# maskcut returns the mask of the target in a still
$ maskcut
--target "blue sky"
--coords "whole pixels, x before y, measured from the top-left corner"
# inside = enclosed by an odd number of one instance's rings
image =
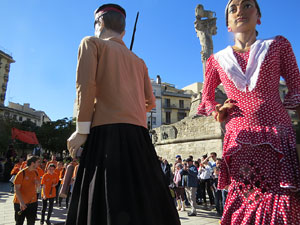
[[[201,57],[200,53],[201,47],[194,28],[195,16],[194,12],[197,4],[203,4],[206,9],[217,12],[217,35],[213,37],[214,45],[214,53],[233,43],[232,38],[225,27],[224,10],[227,0],[204,0],[200,1],[188,0],[124,0],[116,1],[76,0],[1,0],[1,13],[0,46],[8,50],[16,61],[11,67],[5,104],[10,101],[22,104],[29,103],[33,108],[44,111],[53,120],[72,116],[75,96],[75,81],[78,45],[83,37],[93,35],[93,11],[100,5],[107,3],[116,3],[122,5],[127,10],[127,26],[124,41],[129,48],[134,23],[137,11],[140,13],[133,50],[138,56],[144,59],[148,67],[150,77],[154,79],[158,73],[164,82],[175,84],[179,89],[192,83],[203,81]],[[259,0],[262,13],[262,25],[257,27],[259,34],[258,38],[268,38],[279,34],[288,38],[292,45],[299,65],[300,61],[300,21],[298,17],[300,1],[296,0]]]

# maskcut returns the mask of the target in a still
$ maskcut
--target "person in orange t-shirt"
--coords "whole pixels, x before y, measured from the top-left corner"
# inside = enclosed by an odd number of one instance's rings
[[[41,161],[40,158],[37,162],[37,166],[36,170],[38,173],[38,175],[41,181],[43,174],[44,176],[44,171],[45,170],[41,169],[40,164],[41,166]],[[37,188],[37,197],[38,199],[41,192],[41,184],[39,184],[39,186]]]
[[[20,169],[22,169],[26,168],[27,165],[27,161],[23,161],[20,167]]]
[[[16,175],[20,170],[22,164],[24,160],[23,158],[18,158],[20,159],[16,160],[17,161],[13,168],[11,172],[11,175]]]
[[[45,168],[45,171],[46,173],[50,164],[54,164],[56,168],[57,166],[56,156],[54,155],[52,155],[51,161],[48,161]]]
[[[11,173],[10,173],[12,177],[11,176],[11,180],[14,180],[13,176],[15,177],[20,170],[21,170],[20,168],[24,160],[22,159],[24,158],[20,158],[16,160],[15,163],[15,164],[12,170],[11,169]],[[14,193],[14,185],[12,181],[11,184],[11,193]]]
[[[27,220],[27,225],[34,225],[37,211],[37,202],[36,187],[40,184],[40,180],[36,171],[37,162],[38,158],[32,155],[27,161],[28,167],[18,172],[14,181],[15,189],[14,201],[15,219],[17,225],[22,225],[26,217]]]
[[[50,222],[50,218],[53,210],[53,206],[54,200],[56,196],[56,190],[55,188],[58,182],[58,178],[56,173],[54,173],[55,169],[56,168],[54,164],[50,164],[48,167],[47,173],[43,175],[41,183],[42,187],[42,196],[43,208],[42,206],[41,224],[44,224],[45,214],[47,207],[47,203],[49,199],[49,205],[46,223],[48,224],[52,224]]]
[[[61,182],[60,177],[60,172],[62,171],[64,164],[62,161],[58,161],[57,166],[54,172],[55,172],[56,176],[57,174],[58,184],[56,186],[56,194],[55,203],[58,204],[58,200],[59,190]]]

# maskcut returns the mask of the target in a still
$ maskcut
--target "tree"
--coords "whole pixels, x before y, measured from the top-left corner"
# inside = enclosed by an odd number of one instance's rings
[[[36,126],[35,124],[30,121],[25,121],[21,123],[10,118],[6,118],[2,117],[0,120],[0,152],[6,152],[9,144],[12,143],[19,154],[24,154],[24,151],[28,150],[32,151],[34,146],[17,140],[12,141],[11,136],[11,128],[15,127],[16,128],[21,130],[35,132],[37,136],[39,142],[42,148],[48,152],[58,153],[62,155],[62,151],[67,148],[66,143],[69,136],[75,131],[76,127],[75,122],[71,119],[65,118],[54,121],[44,123],[41,127]]]
[[[75,131],[76,127],[76,126],[73,120],[68,118],[64,118],[56,121],[47,122],[42,125],[38,130],[37,133],[37,137],[43,149],[47,151],[47,153],[53,152],[55,153],[59,153],[62,157],[62,154],[63,150],[67,149],[67,140],[70,135]]]
[[[27,131],[36,132],[38,128],[33,122],[29,121],[27,121],[19,122],[10,118],[2,117],[0,119],[0,152],[6,152],[9,144],[13,143],[13,145],[16,150],[17,151],[21,149],[23,154],[25,150],[32,149],[32,145],[22,142],[18,140],[12,140],[11,135],[11,128],[16,128],[18,129]]]

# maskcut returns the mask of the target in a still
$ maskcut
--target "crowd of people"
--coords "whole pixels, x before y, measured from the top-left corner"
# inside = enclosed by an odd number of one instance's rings
[[[165,179],[170,188],[170,190],[176,200],[175,202],[178,211],[185,211],[187,205],[191,205],[191,210],[188,214],[188,216],[196,216],[197,214],[196,209],[198,205],[203,205],[206,210],[215,210],[220,217],[222,215],[227,193],[227,188],[221,190],[217,188],[219,172],[220,172],[221,158],[217,158],[217,153],[213,152],[208,156],[207,154],[196,160],[191,154],[187,159],[182,159],[181,155],[177,155],[174,164],[169,164],[167,160],[160,157],[159,158],[162,170],[165,176]],[[207,196],[209,200],[209,204],[207,204]]]
[[[41,199],[42,206],[41,213],[40,224],[51,224],[50,220],[53,210],[53,206],[63,208],[62,203],[63,199],[65,199],[65,208],[67,209],[69,205],[69,201],[78,166],[79,165],[77,160],[70,157],[64,160],[60,159],[57,159],[55,155],[51,155],[51,159],[43,158],[29,154],[28,154],[25,159],[21,157],[16,159],[13,167],[10,172],[11,176],[10,180],[11,184],[11,192],[14,193],[14,198],[15,220],[17,225],[23,224],[26,217],[27,224],[34,224],[37,219],[38,199]],[[66,171],[71,170],[71,177]],[[46,210],[47,212],[47,218],[46,215]]]

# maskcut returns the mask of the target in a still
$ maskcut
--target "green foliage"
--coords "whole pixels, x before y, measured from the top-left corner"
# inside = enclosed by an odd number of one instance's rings
[[[54,121],[53,121],[45,123],[39,128],[37,133],[37,137],[43,149],[46,150],[57,153],[61,154],[63,150],[67,149],[67,145],[66,144],[67,140],[71,134],[75,131],[76,128],[75,123],[72,119],[65,118]]]
[[[27,144],[17,140],[12,141],[11,136],[11,128],[16,128],[22,130],[34,132],[36,133],[38,140],[43,149],[49,152],[60,153],[65,149],[67,149],[66,142],[69,136],[75,131],[76,127],[75,122],[71,119],[65,118],[45,123],[40,127],[36,126],[35,124],[30,121],[25,121],[21,123],[17,121],[7,118],[2,117],[0,120],[0,152],[6,152],[9,144],[13,142],[15,148],[19,154],[21,149],[23,151],[27,149],[32,150],[34,145]]]

